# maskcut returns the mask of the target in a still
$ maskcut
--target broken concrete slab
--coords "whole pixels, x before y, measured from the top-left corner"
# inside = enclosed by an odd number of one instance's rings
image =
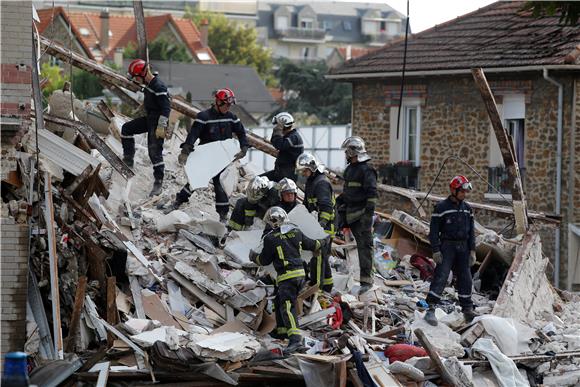
[[[188,332],[172,327],[163,326],[150,331],[146,331],[136,335],[130,336],[131,340],[143,347],[149,347],[153,345],[156,341],[161,341],[167,343],[167,344],[178,342],[180,336],[184,337],[188,335]]]
[[[297,204],[288,215],[288,222],[293,224],[297,226],[306,236],[312,239],[324,239],[328,236],[318,222],[317,218],[316,218],[310,213],[303,204]]]
[[[251,249],[257,252],[261,250],[259,247],[261,243],[262,234],[262,230],[249,230],[247,231],[232,231],[229,236],[224,249],[224,253],[229,257],[241,264],[245,264],[250,263],[249,254]]]
[[[199,188],[208,187],[210,180],[231,163],[234,159],[237,152],[239,152],[239,143],[233,139],[223,140],[197,146],[193,152],[189,156],[185,166],[185,170],[187,175],[191,191]]]
[[[198,356],[206,358],[224,360],[232,362],[244,360],[251,358],[261,347],[260,343],[250,336],[236,332],[225,332],[210,336],[206,335],[193,335],[194,343],[189,345]]]
[[[155,222],[156,228],[158,232],[176,232],[176,225],[181,225],[181,226],[189,224],[193,219],[186,213],[179,210],[175,210],[167,214],[155,218]]]
[[[417,329],[421,329],[433,346],[442,357],[450,357],[452,356],[461,357],[465,354],[463,348],[460,344],[461,336],[453,331],[447,326],[444,324],[439,324],[435,327],[430,325],[423,319],[423,315],[418,312],[415,312],[415,318],[410,327],[413,332]]]

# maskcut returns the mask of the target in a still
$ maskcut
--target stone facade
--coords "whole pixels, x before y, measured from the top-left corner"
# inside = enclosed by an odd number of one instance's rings
[[[464,174],[474,182],[475,189],[470,199],[479,202],[490,202],[484,195],[487,191],[488,168],[490,161],[490,135],[492,129],[484,104],[470,75],[448,77],[444,76],[408,79],[403,98],[420,98],[420,164],[419,181],[421,191],[427,191],[433,183],[432,193],[446,195],[448,191],[448,183],[454,175]],[[529,209],[549,213],[555,213],[557,138],[557,88],[543,79],[540,71],[505,75],[486,75],[498,104],[502,104],[502,96],[508,94],[523,94],[525,98],[525,143],[524,148],[526,173],[524,184]],[[390,153],[391,107],[398,107],[400,81],[374,80],[370,81],[356,81],[353,85],[353,134],[365,138],[376,167],[392,160]],[[550,72],[550,76],[564,85],[562,191],[561,263],[560,280],[564,281],[566,277],[567,235],[567,223],[580,221],[580,196],[578,180],[579,160],[573,155],[578,152],[578,140],[573,141],[577,131],[580,97],[573,98],[575,81],[577,95],[580,75]],[[477,213],[478,221],[496,230],[509,229],[511,220],[499,218],[494,214]],[[540,228],[544,252],[553,259],[555,247],[553,229]],[[404,199],[389,195],[380,200],[381,209],[387,212],[401,205]],[[457,159],[446,160],[449,156],[457,156],[474,168],[477,174]],[[445,160],[445,165],[438,179],[434,181]],[[575,127],[572,121],[573,114],[577,117]],[[571,194],[574,198],[572,203],[568,198]]]

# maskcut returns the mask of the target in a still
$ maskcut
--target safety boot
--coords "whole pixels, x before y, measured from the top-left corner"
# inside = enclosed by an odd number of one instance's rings
[[[289,342],[287,347],[284,350],[284,355],[288,356],[303,349],[302,339],[301,335],[291,335],[289,338]]]
[[[467,307],[463,308],[463,315],[465,320],[467,324],[471,323],[476,316],[476,312],[475,314],[474,309],[471,305],[471,307]]]
[[[359,296],[362,295],[367,292],[371,289],[373,285],[368,283],[361,283],[358,294]]]
[[[162,187],[163,181],[162,179],[155,179],[152,190],[151,191],[149,195],[151,197],[159,195],[162,191]]]
[[[436,316],[435,313],[435,308],[431,307],[429,307],[424,317],[425,321],[429,324],[433,326],[437,326],[438,325],[438,321]]]

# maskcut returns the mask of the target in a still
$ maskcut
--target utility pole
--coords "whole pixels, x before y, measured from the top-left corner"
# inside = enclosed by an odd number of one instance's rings
[[[508,173],[508,184],[511,190],[512,202],[516,225],[517,234],[522,234],[526,232],[528,228],[528,223],[527,212],[520,171],[515,156],[513,145],[507,132],[503,126],[494,98],[482,68],[474,68],[471,73],[480,92],[491,122],[499,146],[503,161]]]
[[[148,48],[147,41],[143,8],[142,0],[134,0],[133,3],[134,12],[137,35],[138,48],[137,49],[138,57],[145,60],[147,62],[149,62]]]

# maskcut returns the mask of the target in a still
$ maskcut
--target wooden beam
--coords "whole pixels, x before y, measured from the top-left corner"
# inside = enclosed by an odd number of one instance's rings
[[[137,40],[138,44],[137,51],[138,57],[148,62],[149,62],[147,39],[145,25],[145,20],[144,16],[143,7],[141,0],[133,0],[133,4],[135,20],[137,35]]]
[[[127,180],[134,176],[134,173],[117,155],[99,136],[91,127],[80,122],[49,115],[45,115],[45,121],[51,122],[60,125],[78,130],[81,134],[89,143],[93,147],[98,150],[101,154],[111,165],[119,173]]]
[[[436,368],[439,372],[444,382],[450,384],[451,386],[455,386],[459,385],[455,378],[447,369],[441,360],[437,351],[429,341],[423,331],[419,328],[414,331],[414,333],[428,354]]]
[[[112,276],[107,278],[107,301],[106,305],[107,321],[110,324],[114,326],[117,322],[116,294],[116,277]],[[113,334],[109,331],[107,338],[108,346],[112,348],[114,340]]]
[[[504,127],[493,95],[482,68],[474,68],[471,73],[480,92],[494,131],[499,146],[503,161],[508,173],[508,184],[511,190],[517,232],[521,234],[525,233],[528,228],[528,220],[526,210],[526,203],[519,168],[514,152],[513,145],[507,132]]]
[[[80,319],[84,304],[86,286],[87,284],[87,279],[85,275],[79,278],[77,286],[75,298],[71,320],[69,328],[69,333],[65,347],[66,353],[74,351],[76,336],[80,327]]]
[[[207,294],[189,280],[177,272],[173,271],[169,274],[174,280],[180,284],[183,288],[189,292],[206,305],[224,320],[228,319],[226,311],[225,306],[216,301],[215,299]]]
[[[54,206],[52,196],[52,190],[51,177],[49,173],[45,171],[45,218],[48,237],[48,244],[50,268],[51,302],[52,308],[53,336],[55,352],[60,360],[64,358],[60,308],[59,280],[58,273],[58,259],[56,245],[56,232],[54,216]]]

